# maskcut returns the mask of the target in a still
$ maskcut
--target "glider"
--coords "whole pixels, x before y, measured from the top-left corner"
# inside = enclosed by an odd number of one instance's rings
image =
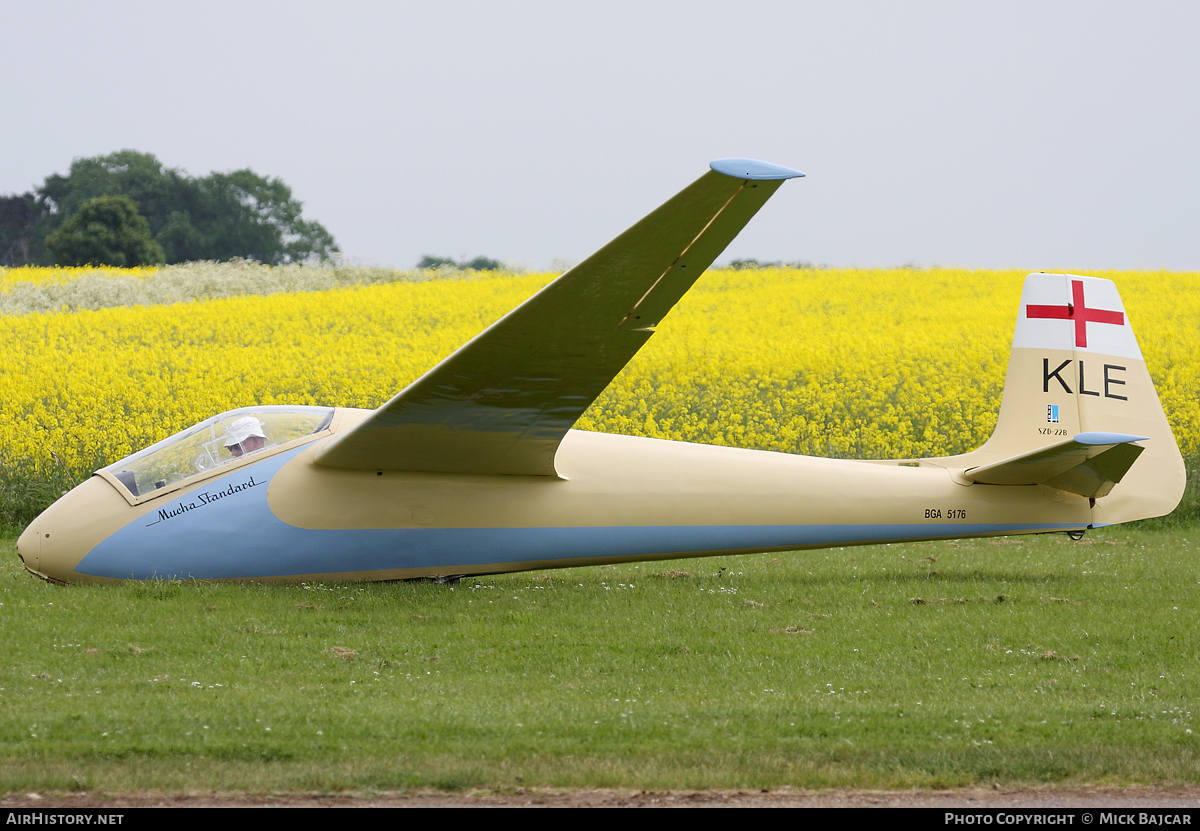
[[[861,461],[827,459],[572,430],[573,424],[645,342],[665,315],[785,180],[804,174],[754,160],[724,159],[666,203],[496,322],[376,410],[265,405],[222,413],[98,471],[40,515],[18,539],[18,552],[28,571],[54,582],[184,579],[276,581],[433,579],[618,562],[951,538],[1069,532],[1168,513],[1180,502],[1185,480],[1183,463],[1114,283],[1105,279],[1059,274],[1030,274],[1024,285],[998,423],[990,440],[975,452],[944,458]]]

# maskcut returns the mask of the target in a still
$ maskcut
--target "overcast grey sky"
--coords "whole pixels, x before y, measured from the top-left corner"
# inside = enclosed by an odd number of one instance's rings
[[[787,182],[721,258],[752,257],[844,265],[951,264],[1036,270],[1137,267],[1200,270],[1200,4],[1071,2],[940,3],[462,2],[222,3],[184,5],[156,2],[6,3],[0,13],[6,43],[0,193],[24,192],[78,158],[132,147],[195,175],[246,167],[287,181],[311,218],[329,227],[348,259],[410,268],[423,254],[487,256],[542,269],[555,258],[577,262],[705,171],[710,159],[744,155],[798,168],[809,177]]]

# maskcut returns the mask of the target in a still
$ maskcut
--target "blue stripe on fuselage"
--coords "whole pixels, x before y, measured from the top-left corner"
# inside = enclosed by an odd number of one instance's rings
[[[123,579],[216,579],[261,578],[410,569],[439,569],[452,574],[464,567],[590,558],[612,558],[844,544],[890,540],[1059,530],[1076,526],[1043,523],[717,526],[639,526],[504,528],[306,529],[284,524],[269,510],[266,483],[304,447],[295,449],[239,470],[172,501],[119,530],[88,553],[75,569],[78,574]]]

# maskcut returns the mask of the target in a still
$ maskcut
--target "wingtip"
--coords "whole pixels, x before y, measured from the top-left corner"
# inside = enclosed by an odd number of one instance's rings
[[[1149,437],[1126,434],[1103,432],[1084,432],[1076,435],[1073,440],[1078,444],[1095,445],[1120,444],[1147,440]]]
[[[771,163],[751,159],[735,158],[726,158],[712,161],[709,167],[714,171],[735,178],[765,181],[783,180],[806,176],[803,172]]]

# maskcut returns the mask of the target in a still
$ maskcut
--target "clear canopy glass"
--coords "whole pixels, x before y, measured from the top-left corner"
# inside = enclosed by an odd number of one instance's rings
[[[304,436],[320,432],[330,425],[334,412],[333,408],[302,406],[262,406],[236,409],[217,415],[102,469],[117,479],[135,498],[174,484]]]

